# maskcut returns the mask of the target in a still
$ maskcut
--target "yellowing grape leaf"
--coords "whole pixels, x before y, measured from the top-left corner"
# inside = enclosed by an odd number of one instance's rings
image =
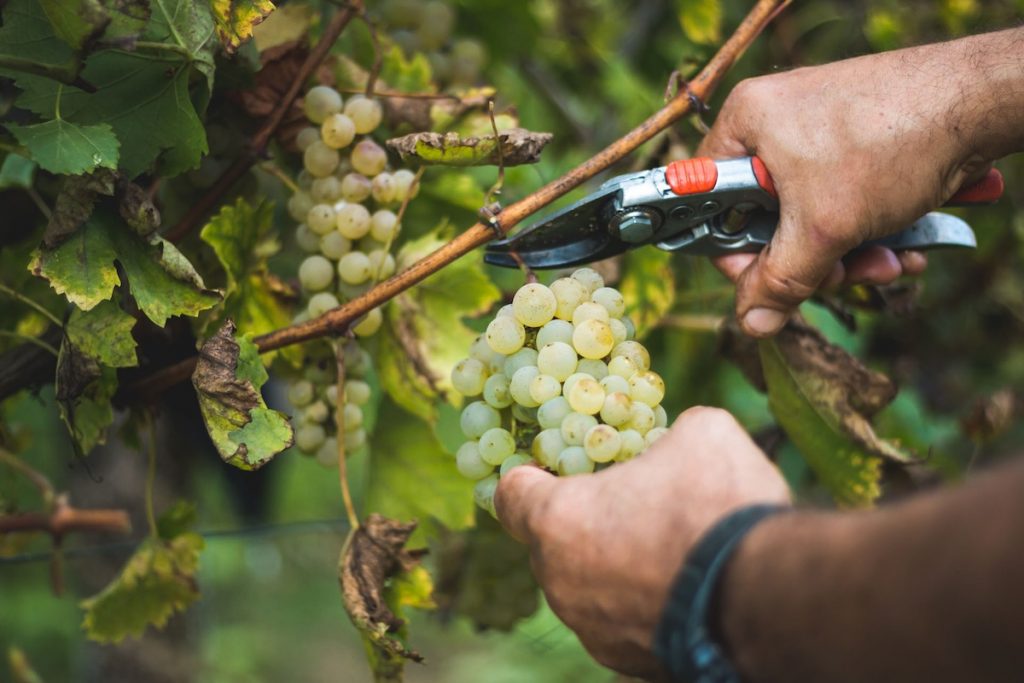
[[[206,428],[223,461],[244,470],[258,470],[280,452],[293,444],[293,429],[284,415],[267,407],[259,390],[268,377],[255,345],[247,339],[234,337],[235,325],[228,319],[217,333],[203,344],[192,380],[198,395],[200,408]]]
[[[481,252],[477,249],[430,276],[414,288],[399,295],[386,307],[384,328],[380,337],[380,377],[383,388],[402,407],[425,420],[436,421],[437,397],[451,395],[450,371],[452,367],[467,354],[470,345],[477,335],[462,322],[463,317],[483,314],[500,298],[500,292],[483,272]],[[443,227],[417,239],[406,243],[398,253],[397,261],[399,271],[446,243],[448,231]]]
[[[380,79],[387,84],[390,88],[400,92],[433,92],[436,88],[433,82],[431,65],[425,54],[417,52],[407,58],[399,45],[393,45],[390,50],[384,53],[381,64]]]
[[[715,45],[721,42],[721,30],[723,17],[721,0],[679,0],[679,21],[684,33],[688,39],[695,43],[706,45]]]
[[[283,297],[290,293],[287,286],[268,271],[267,259],[281,250],[273,224],[273,204],[266,202],[253,206],[240,197],[234,205],[225,205],[201,231],[200,236],[214,251],[226,274],[225,299],[217,316],[210,316],[211,323],[230,317],[244,334],[256,336],[290,324],[290,316]],[[292,346],[282,351],[283,355],[295,364],[301,362],[301,346]],[[268,363],[274,356],[267,354]]]
[[[81,352],[94,358],[101,364],[111,367],[131,367],[137,365],[136,344],[131,332],[136,322],[135,318],[125,312],[113,301],[107,300],[87,311],[76,308],[71,312],[65,327],[65,333],[70,343],[76,346]]]
[[[675,277],[671,264],[672,254],[652,247],[630,250],[624,257],[623,274],[620,284],[620,289],[626,304],[626,313],[635,324],[638,336],[642,338],[645,334],[654,329],[671,308],[676,296]]]
[[[878,485],[882,457],[900,463],[912,463],[912,457],[894,444],[877,437],[869,419],[896,396],[896,388],[886,376],[868,369],[846,351],[830,343],[815,329],[802,323],[793,322],[774,340],[760,342],[760,360],[771,410],[779,423],[837,502],[846,506],[869,506],[880,493]]]
[[[79,125],[60,119],[54,119],[42,123],[22,126],[7,123],[7,127],[19,142],[26,147],[40,167],[55,174],[75,175],[89,172],[100,167],[116,169],[119,156],[119,143],[111,127],[105,123],[90,125]]]
[[[237,51],[238,47],[249,40],[252,36],[254,27],[260,23],[274,11],[275,7],[269,0],[210,0],[218,36],[227,53],[232,54]]]
[[[118,643],[127,636],[138,637],[151,625],[161,629],[174,613],[182,611],[200,597],[195,578],[200,553],[204,546],[203,538],[194,532],[183,532],[171,539],[153,538],[146,540],[132,556],[120,574],[102,592],[79,603],[85,611],[82,627],[89,639],[105,643]]]
[[[401,157],[404,162],[413,162],[425,165],[473,166],[486,165],[496,165],[513,166],[538,162],[543,149],[553,137],[550,133],[539,133],[520,128],[513,128],[498,131],[497,142],[494,134],[462,137],[457,133],[419,132],[388,140],[386,146]]]

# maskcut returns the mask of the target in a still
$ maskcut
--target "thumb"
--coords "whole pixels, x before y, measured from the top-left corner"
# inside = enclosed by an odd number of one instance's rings
[[[560,482],[554,475],[536,466],[524,465],[512,469],[500,478],[494,500],[498,520],[511,535],[521,542],[528,543],[534,538],[538,524],[543,522],[542,518],[547,502]]]
[[[782,328],[797,306],[812,295],[815,291],[835,270],[839,262],[852,245],[811,223],[805,224],[791,214],[782,213],[779,225],[770,243],[742,273],[737,282],[737,316],[744,331],[751,336],[764,337],[773,335]]]

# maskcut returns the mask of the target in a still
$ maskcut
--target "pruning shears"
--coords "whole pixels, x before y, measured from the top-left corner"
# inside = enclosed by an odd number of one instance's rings
[[[595,262],[650,243],[663,250],[706,256],[758,251],[768,244],[778,224],[778,198],[771,175],[757,156],[720,160],[696,158],[675,161],[669,165],[645,171],[616,176],[579,201],[508,238],[488,245],[485,262],[504,267],[557,268]],[[946,247],[977,247],[974,232],[966,222],[948,213],[930,212],[899,233],[860,245],[919,250]],[[958,191],[945,206],[958,206],[994,203],[1002,194],[1005,185],[1000,171],[993,169],[981,180]]]

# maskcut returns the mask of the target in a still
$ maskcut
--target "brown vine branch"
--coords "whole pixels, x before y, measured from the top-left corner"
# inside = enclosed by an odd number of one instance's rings
[[[502,210],[491,225],[477,223],[429,255],[355,299],[318,317],[262,335],[254,340],[262,353],[321,337],[337,334],[370,310],[390,300],[465,254],[495,238],[498,231],[505,233],[525,218],[546,206],[623,158],[670,125],[694,110],[694,102],[705,102],[727,71],[765,27],[791,0],[759,0],[732,35],[689,85],[659,110],[632,130],[569,172]],[[189,377],[197,360],[192,357],[142,378],[127,388],[129,396],[152,397]]]
[[[37,512],[22,513],[0,517],[0,534],[24,532],[44,532],[50,534],[56,540],[71,532],[111,533],[128,534],[131,529],[128,513],[124,510],[112,509],[83,509],[72,507],[67,501],[66,496],[62,495],[57,497],[57,502],[52,512],[47,513]]]
[[[264,157],[267,146],[309,78],[327,56],[333,44],[353,18],[363,13],[363,0],[351,0],[347,5],[335,14],[325,28],[321,38],[303,63],[286,93],[249,142],[243,153],[228,167],[208,190],[163,237],[173,242],[179,241],[196,229],[236,183],[258,161]]]

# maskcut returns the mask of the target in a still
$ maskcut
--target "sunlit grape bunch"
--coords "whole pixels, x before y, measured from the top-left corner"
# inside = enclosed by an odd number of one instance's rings
[[[493,497],[499,478],[514,467],[533,462],[561,475],[581,474],[635,457],[667,431],[667,414],[660,404],[666,391],[662,378],[650,369],[650,354],[635,338],[635,326],[625,314],[623,296],[614,288],[604,286],[603,278],[593,269],[583,268],[546,286],[536,283],[526,284],[516,292],[512,304],[504,306],[471,347],[469,356],[455,365],[451,377],[454,388],[470,400],[461,413],[461,429],[467,440],[456,452],[456,468],[466,477],[477,481],[473,495],[478,505],[494,514]]]
[[[430,62],[433,78],[441,85],[470,86],[476,84],[487,61],[486,48],[477,40],[466,38],[453,39],[453,30],[456,23],[456,12],[450,3],[439,0],[385,0],[381,5],[381,18],[392,41],[410,56],[418,52],[424,53]]]

